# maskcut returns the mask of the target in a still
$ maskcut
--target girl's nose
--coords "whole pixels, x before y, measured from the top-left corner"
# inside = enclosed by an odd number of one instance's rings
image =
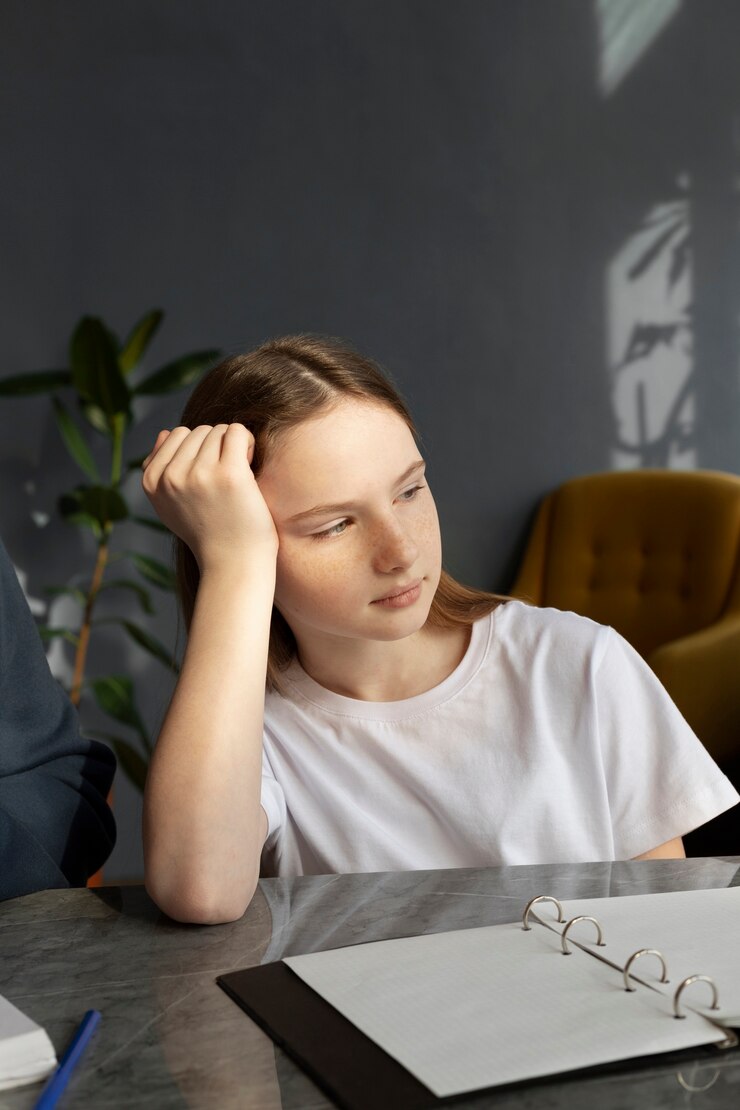
[[[375,564],[377,569],[386,572],[411,567],[418,557],[418,550],[417,546],[396,520],[392,519],[379,530],[375,546]]]

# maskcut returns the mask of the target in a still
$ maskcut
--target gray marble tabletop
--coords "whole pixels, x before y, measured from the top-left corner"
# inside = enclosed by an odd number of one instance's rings
[[[103,1021],[61,1105],[99,1109],[124,1107],[316,1110],[333,1105],[214,983],[218,974],[297,954],[366,941],[516,921],[529,898],[541,892],[568,899],[740,885],[740,857],[728,858],[581,864],[329,876],[262,880],[244,917],[231,925],[201,927],[178,925],[160,913],[140,886],[44,892],[0,904],[0,992],[46,1028],[60,1056],[86,1009],[100,1009]],[[731,1052],[711,1063],[694,1061],[680,1068],[652,1062],[639,1070],[574,1079],[569,1077],[486,1093],[454,1103],[459,1107],[529,1110],[537,1108],[620,1110],[629,1107],[736,1107],[740,1105],[740,1052]],[[34,1105],[40,1086],[0,1093],[0,1109],[24,1110]]]

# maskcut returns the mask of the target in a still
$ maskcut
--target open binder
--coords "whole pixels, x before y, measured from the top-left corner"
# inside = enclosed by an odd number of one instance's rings
[[[557,903],[550,895],[530,900],[516,923],[369,943],[296,957],[219,977],[218,983],[339,1105],[355,1110],[402,1107],[410,1110],[491,1087],[599,1067],[634,1067],[639,1059],[709,1056],[738,1045],[732,1028],[740,1026],[740,887]]]

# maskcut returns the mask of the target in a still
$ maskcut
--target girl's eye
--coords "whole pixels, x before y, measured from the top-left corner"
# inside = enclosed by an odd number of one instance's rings
[[[318,540],[343,535],[350,523],[348,520],[343,520],[326,530],[318,533],[313,534],[312,538]],[[426,487],[422,485],[417,485],[403,492],[400,496],[400,500],[407,502],[414,500],[418,492]]]
[[[313,539],[321,539],[329,537],[341,535],[346,528],[349,522],[345,520],[322,532],[314,534]]]

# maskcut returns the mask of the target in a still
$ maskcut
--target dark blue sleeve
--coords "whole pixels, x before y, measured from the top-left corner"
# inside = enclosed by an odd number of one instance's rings
[[[104,744],[81,737],[76,710],[50,672],[39,634],[8,555],[0,543],[0,900],[42,889],[83,885],[108,857],[115,843],[115,823],[106,799],[115,771],[115,757]]]

